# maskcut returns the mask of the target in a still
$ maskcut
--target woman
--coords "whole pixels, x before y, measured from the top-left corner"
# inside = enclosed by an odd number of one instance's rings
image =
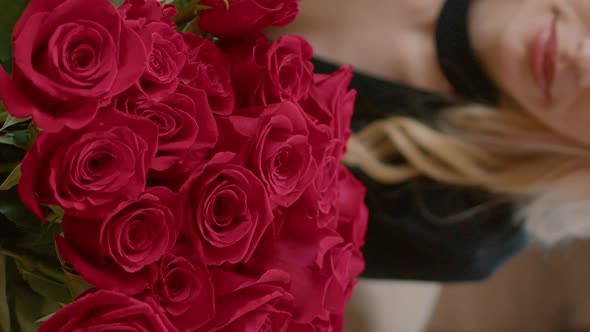
[[[419,174],[450,185],[481,187],[500,196],[474,198],[471,207],[483,208],[500,205],[510,214],[510,207],[501,204],[504,198],[516,204],[515,220],[525,220],[528,233],[550,244],[569,237],[586,237],[590,232],[586,216],[590,207],[586,202],[588,191],[584,185],[590,159],[587,147],[590,137],[586,132],[586,105],[590,106],[590,93],[585,93],[590,72],[590,4],[583,0],[396,0],[355,1],[351,0],[302,1],[300,18],[287,32],[301,34],[310,40],[318,56],[330,62],[353,64],[356,69],[370,75],[432,91],[447,96],[456,102],[439,113],[418,106],[402,115],[392,102],[386,116],[373,118],[353,139],[349,145],[348,164],[361,170],[357,174],[369,187],[369,203],[372,213],[367,251],[368,275],[372,277],[372,266],[400,266],[401,255],[391,256],[392,245],[376,245],[375,237],[382,239],[392,232],[372,231],[384,225],[390,230],[394,227],[375,218],[376,197],[371,203],[371,191],[383,192],[383,183],[413,183]],[[433,275],[416,275],[416,266],[383,271],[381,276],[395,278],[412,274],[411,279],[434,280],[456,280],[476,278],[462,267],[451,266],[452,273]],[[439,229],[430,229],[422,245],[453,242],[461,249],[483,248],[477,240],[472,247],[463,247],[449,232],[442,237]],[[470,268],[484,266],[491,272],[503,259],[487,260],[475,254],[468,258]],[[442,215],[468,209],[464,199],[446,199],[461,206],[444,207]],[[520,247],[509,242],[519,232],[513,231],[508,238],[501,237],[494,242],[514,252]],[[423,194],[417,196],[427,197],[430,209],[442,196]],[[444,188],[460,192],[462,198],[471,197],[468,189]],[[357,120],[369,111],[357,104]],[[462,234],[483,233],[492,231],[480,227]],[[420,223],[420,213],[410,213],[409,220]],[[481,214],[471,214],[469,219],[481,222]],[[450,266],[444,262],[429,270]],[[436,255],[430,255],[430,263],[438,261]],[[389,200],[388,206],[404,206]],[[495,221],[507,220],[505,214]]]
[[[586,93],[590,71],[590,4],[583,0],[450,0],[445,3],[441,0],[399,1],[375,0],[370,2],[325,0],[317,3],[302,2],[302,14],[290,32],[300,33],[310,40],[319,56],[340,63],[352,63],[359,70],[384,78],[481,103],[451,107],[429,128],[420,128],[416,122],[403,118],[391,118],[368,128],[352,142],[350,161],[384,182],[394,182],[422,173],[441,181],[462,185],[482,186],[495,192],[512,195],[531,195],[538,197],[523,210],[536,235],[551,243],[566,236],[579,236],[582,229],[589,230],[580,219],[581,205],[562,206],[559,211],[552,211],[551,219],[556,219],[555,213],[568,213],[568,223],[560,222],[557,231],[545,216],[547,204],[541,202],[561,198],[571,203],[570,195],[577,195],[583,188],[575,188],[576,181],[571,179],[585,169],[588,154],[586,146],[590,141],[586,126],[589,115],[583,111],[590,103],[590,94]],[[381,162],[400,153],[412,169],[395,167],[384,173],[376,171],[374,160],[358,160],[359,149],[368,152]],[[428,143],[418,141],[427,129],[430,135],[442,135],[437,149],[424,147],[429,153],[417,153],[416,146]],[[405,128],[404,137],[414,143],[407,147],[399,133],[386,136],[386,131],[394,127]],[[449,151],[462,152],[463,160],[450,160]],[[554,190],[557,183],[565,192]]]

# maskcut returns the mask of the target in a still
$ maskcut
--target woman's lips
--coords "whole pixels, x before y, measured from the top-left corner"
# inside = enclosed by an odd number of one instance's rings
[[[558,42],[556,18],[553,18],[549,24],[542,30],[538,34],[531,47],[530,58],[531,67],[535,80],[545,97],[549,100],[551,97],[552,84],[555,76],[558,47]]]

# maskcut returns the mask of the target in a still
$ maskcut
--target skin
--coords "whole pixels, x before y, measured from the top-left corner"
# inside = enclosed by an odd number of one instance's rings
[[[590,37],[590,0],[472,0],[469,19],[469,31],[476,54],[482,65],[501,93],[503,105],[527,112],[553,128],[558,133],[584,144],[590,144]],[[379,77],[452,96],[453,91],[438,66],[434,37],[434,27],[444,0],[301,0],[301,12],[295,24],[270,34],[293,33],[305,36],[314,47],[316,56],[338,63],[351,64],[358,70]],[[545,331],[566,331],[565,327],[582,329],[590,327],[590,321],[587,316],[590,301],[578,298],[576,294],[587,294],[586,287],[571,293],[559,292],[560,286],[567,277],[562,268],[541,270],[539,263],[529,263],[543,260],[544,253],[526,253],[506,267],[503,272],[488,282],[481,284],[482,294],[476,295],[473,285],[445,286],[438,306],[435,310],[431,324],[438,331],[446,330],[467,331],[488,326],[490,331],[523,332],[523,326],[543,326]],[[350,308],[366,308],[365,303],[389,301],[392,307],[399,305],[416,315],[410,315],[399,309],[380,314],[375,310],[362,311],[369,322],[394,326],[406,323],[406,331],[423,331],[427,325],[430,303],[438,298],[439,288],[430,283],[423,283],[420,289],[408,289],[404,283],[396,281],[381,283],[363,280]],[[539,34],[554,18],[557,26],[558,46],[555,77],[548,97],[536,80],[530,64],[530,48]],[[448,311],[458,306],[454,299],[459,300],[472,311],[469,316],[486,317],[489,321],[455,318]],[[554,271],[555,279],[530,278],[537,273],[546,274],[548,270]],[[408,301],[410,292],[421,294],[420,301]],[[369,296],[371,286],[379,290]],[[367,331],[381,331],[385,329],[366,328]],[[509,300],[510,296],[522,299],[518,301]],[[457,294],[464,294],[467,300],[461,298]],[[532,297],[525,292],[532,289]],[[528,288],[522,287],[523,279]],[[354,315],[349,315],[347,319],[354,319]]]

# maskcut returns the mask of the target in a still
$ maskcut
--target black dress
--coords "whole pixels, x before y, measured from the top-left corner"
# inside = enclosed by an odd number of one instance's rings
[[[384,185],[373,180],[360,170],[350,169],[367,187],[366,203],[369,209],[369,223],[364,250],[366,269],[362,277],[388,279],[405,279],[431,281],[457,281],[480,280],[489,277],[501,264],[525,247],[527,240],[524,230],[513,218],[513,205],[508,202],[490,204],[491,207],[458,222],[444,222],[445,217],[451,216],[487,202],[498,202],[498,197],[480,189],[443,184],[422,177],[399,185]],[[450,101],[436,95],[355,72],[351,86],[358,91],[352,131],[357,131],[372,121],[395,115],[406,115],[426,121],[431,121],[442,107],[450,105]],[[315,72],[328,73],[335,71],[339,66],[314,58]]]

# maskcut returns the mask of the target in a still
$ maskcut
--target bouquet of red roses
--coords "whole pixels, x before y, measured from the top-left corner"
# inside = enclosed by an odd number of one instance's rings
[[[1,23],[10,22],[9,37],[0,35],[0,101],[0,304],[0,330],[5,331],[218,331],[342,331],[344,309],[364,264],[361,252],[367,220],[363,186],[340,164],[349,136],[355,93],[347,89],[353,72],[347,66],[329,75],[313,73],[312,48],[303,38],[287,35],[271,41],[261,31],[267,27],[288,25],[297,14],[298,0],[177,0],[162,4],[156,0],[127,0],[121,3],[105,0],[10,0],[0,17]]]

